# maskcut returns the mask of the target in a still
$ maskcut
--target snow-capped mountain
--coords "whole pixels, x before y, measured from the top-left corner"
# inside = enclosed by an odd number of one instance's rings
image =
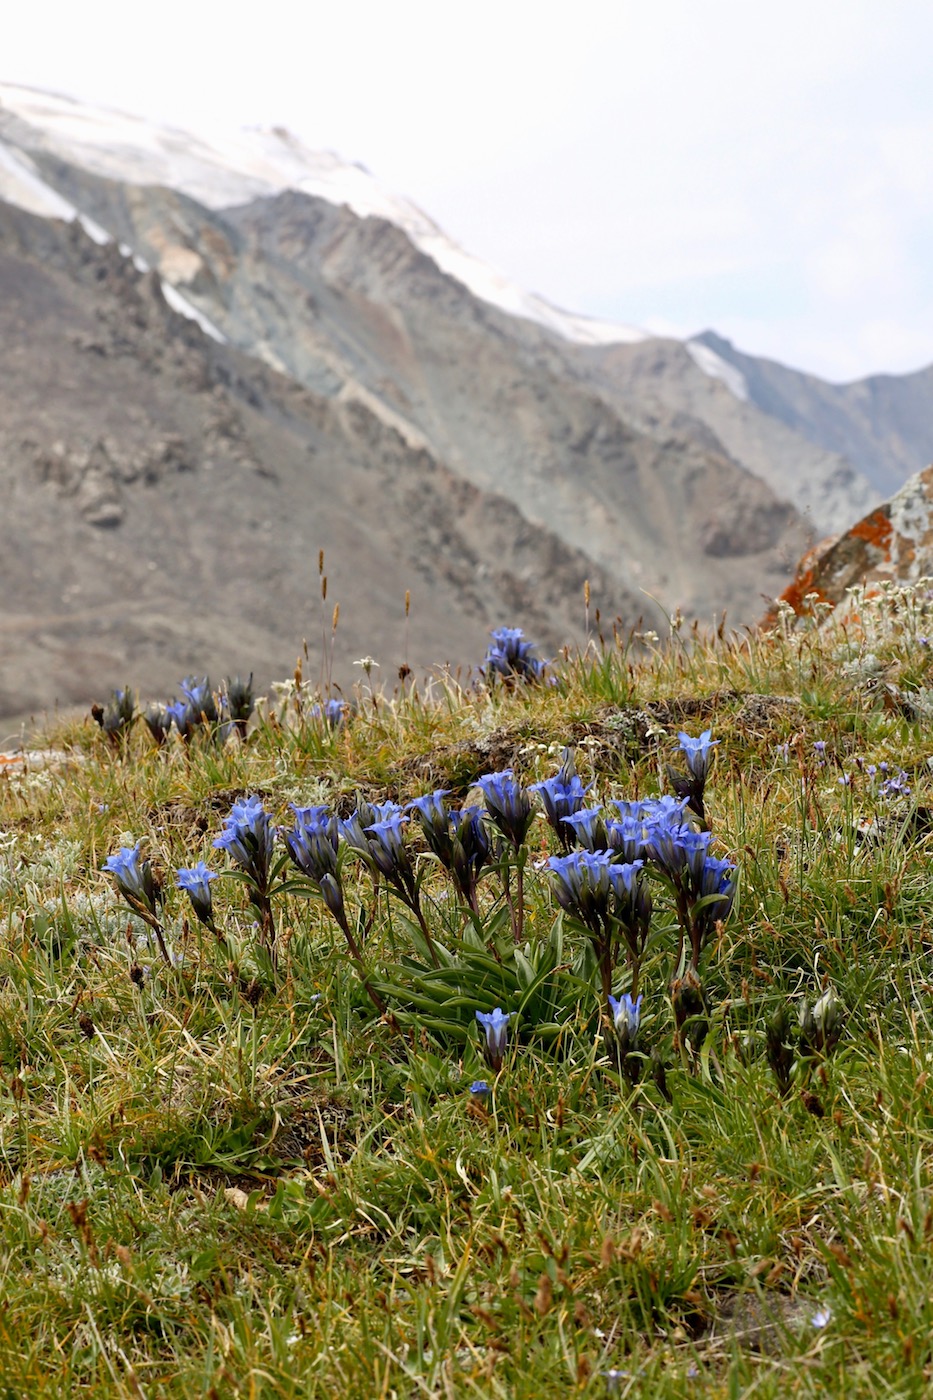
[[[418,248],[481,299],[513,315],[535,321],[574,343],[590,345],[636,342],[648,338],[648,331],[565,312],[521,288],[455,243],[415,204],[388,191],[362,166],[345,162],[333,153],[311,151],[286,129],[246,129],[208,139],[179,129],[160,126],[134,116],[23,87],[0,82],[0,109],[27,124],[39,148],[103,177],[139,185],[161,185],[176,190],[212,210],[220,210],[291,190],[346,206],[360,217],[378,216],[400,227]],[[0,141],[0,197],[33,212],[67,219],[81,216],[40,177],[32,160]],[[100,234],[92,224],[92,237]]]

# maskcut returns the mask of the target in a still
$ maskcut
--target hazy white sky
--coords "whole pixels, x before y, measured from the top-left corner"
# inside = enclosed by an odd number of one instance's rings
[[[712,326],[744,348],[838,380],[933,363],[933,6],[929,0],[470,0],[251,0],[82,0],[42,0],[9,7],[3,18],[0,79],[43,87],[190,127],[285,124],[310,144],[362,163],[391,188],[414,199],[459,243],[560,306],[682,335]]]

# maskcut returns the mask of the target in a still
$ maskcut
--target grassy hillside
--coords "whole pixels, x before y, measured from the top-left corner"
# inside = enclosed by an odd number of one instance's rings
[[[933,1055],[929,850],[933,696],[930,602],[922,588],[861,602],[848,628],[814,619],[755,637],[594,640],[587,656],[561,658],[540,678],[374,695],[364,672],[351,709],[323,711],[305,686],[287,685],[252,718],[246,741],[204,722],[158,746],[141,720],[107,733],[89,720],[48,736],[48,750],[0,774],[0,1259],[0,1380],[10,1396],[739,1396],[927,1394],[931,1375]],[[446,808],[485,800],[476,780],[511,767],[520,786],[555,776],[571,747],[579,781],[549,790],[596,813],[562,829],[590,845],[640,840],[644,868],[623,859],[575,857],[546,819],[540,792],[525,836],[523,800],[502,777],[484,785],[491,807],[506,799],[505,837],[490,815],[448,823],[445,807],[422,804],[437,850],[460,856],[460,887],[430,852],[418,811],[353,814],[360,802],[408,801],[444,788]],[[656,798],[680,786],[704,812],[662,824],[655,805],[624,815],[608,803]],[[201,921],[174,873],[203,861],[217,874]],[[476,1013],[508,1013],[505,1046],[489,1045]],[[470,842],[490,845],[472,901]],[[705,787],[688,771],[691,749],[712,759]]]

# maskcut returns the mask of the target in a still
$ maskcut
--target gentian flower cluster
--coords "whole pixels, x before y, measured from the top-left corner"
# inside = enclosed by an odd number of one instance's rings
[[[492,642],[487,650],[481,670],[487,680],[499,679],[510,682],[534,682],[541,679],[546,669],[546,663],[532,655],[534,644],[524,639],[523,629],[504,627],[491,631]]]
[[[95,703],[91,708],[91,715],[97,722],[111,744],[118,747],[128,734],[135,718],[136,704],[134,693],[128,689],[116,689],[105,707]]]
[[[227,851],[259,890],[268,889],[275,836],[275,830],[269,814],[265,811],[260,797],[252,795],[234,803],[229,814],[224,820],[224,830],[213,842],[214,848]]]
[[[633,990],[637,988],[638,968],[650,926],[652,903],[643,872],[644,861],[618,862],[610,850],[589,851],[584,850],[550,858],[548,863],[555,877],[555,894],[562,907],[577,918],[589,932],[599,965],[603,994],[609,998],[615,962],[615,944],[620,932],[626,940]]]
[[[208,676],[206,676],[199,680],[195,677],[186,677],[180,684],[180,688],[190,708],[194,723],[217,723],[218,712]]]
[[[143,718],[154,741],[160,747],[165,744],[173,727],[183,741],[188,742],[200,726],[206,726],[212,737],[222,743],[234,732],[245,738],[248,720],[254,708],[251,674],[245,682],[239,677],[225,679],[219,695],[215,695],[208,677],[187,676],[180,683],[181,699],[175,699],[169,704],[154,702],[143,712]]]
[[[533,807],[529,792],[514,779],[512,768],[485,775],[476,780],[483,793],[487,810],[494,824],[517,852],[524,842],[533,814]]]
[[[452,877],[459,893],[470,908],[476,911],[476,889],[479,872],[490,856],[490,844],[482,818],[482,808],[449,809],[444,800],[448,795],[447,789],[437,791],[413,800],[408,806],[420,825],[428,847]]]
[[[564,749],[562,766],[556,775],[532,785],[530,790],[539,794],[547,820],[563,848],[568,851],[574,843],[573,834],[564,823],[582,811],[586,796],[593,784],[584,786],[576,771],[573,749]]]
[[[697,972],[703,947],[717,924],[727,918],[733,904],[736,886],[736,868],[733,864],[709,855],[711,834],[705,831],[699,832],[685,825],[655,826],[650,829],[647,847],[649,856],[670,881],[674,889],[677,911],[682,930],[690,939],[692,969]]]
[[[245,875],[250,892],[250,900],[259,915],[262,940],[274,961],[275,953],[275,932],[271,902],[272,863],[275,839],[275,829],[258,796],[250,796],[235,803],[224,823],[224,830],[213,842],[214,848],[226,850]]]
[[[382,875],[390,887],[416,916],[432,962],[439,967],[439,959],[421,906],[420,895],[420,882],[404,839],[404,829],[410,819],[401,805],[390,801],[382,804],[360,803],[356,811],[347,820],[339,822],[339,831],[351,848],[361,856],[372,872]]]

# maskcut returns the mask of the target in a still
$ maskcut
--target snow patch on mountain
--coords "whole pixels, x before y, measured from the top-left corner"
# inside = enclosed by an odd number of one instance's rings
[[[700,342],[687,340],[684,345],[688,353],[703,373],[724,383],[733,395],[742,402],[747,402],[750,397],[747,381],[741,371],[720,356],[708,346]]]
[[[0,199],[39,216],[71,222],[77,221],[89,237],[101,247],[113,241],[111,234],[96,221],[81,212],[69,201],[60,195],[41,177],[33,161],[24,153],[15,150],[0,140]],[[162,277],[160,284],[167,303],[178,313],[196,322],[207,335],[220,342],[226,339],[219,329],[169,282]],[[139,272],[149,271],[148,265],[126,245],[120,243],[120,252],[125,257],[131,257]]]
[[[635,342],[651,338],[647,331],[563,311],[517,285],[457,245],[415,204],[388,191],[363,167],[343,161],[335,153],[310,151],[292,134],[280,128],[221,133],[208,140],[176,128],[160,126],[137,117],[12,84],[0,83],[0,134],[20,145],[49,152],[103,177],[138,184],[161,184],[187,195],[207,207],[219,210],[292,189],[348,207],[360,217],[381,217],[400,227],[420,250],[482,300],[510,314],[531,320],[575,343],[597,345]],[[18,119],[19,131],[2,129],[3,110]],[[69,218],[53,208],[32,207],[33,212]]]

